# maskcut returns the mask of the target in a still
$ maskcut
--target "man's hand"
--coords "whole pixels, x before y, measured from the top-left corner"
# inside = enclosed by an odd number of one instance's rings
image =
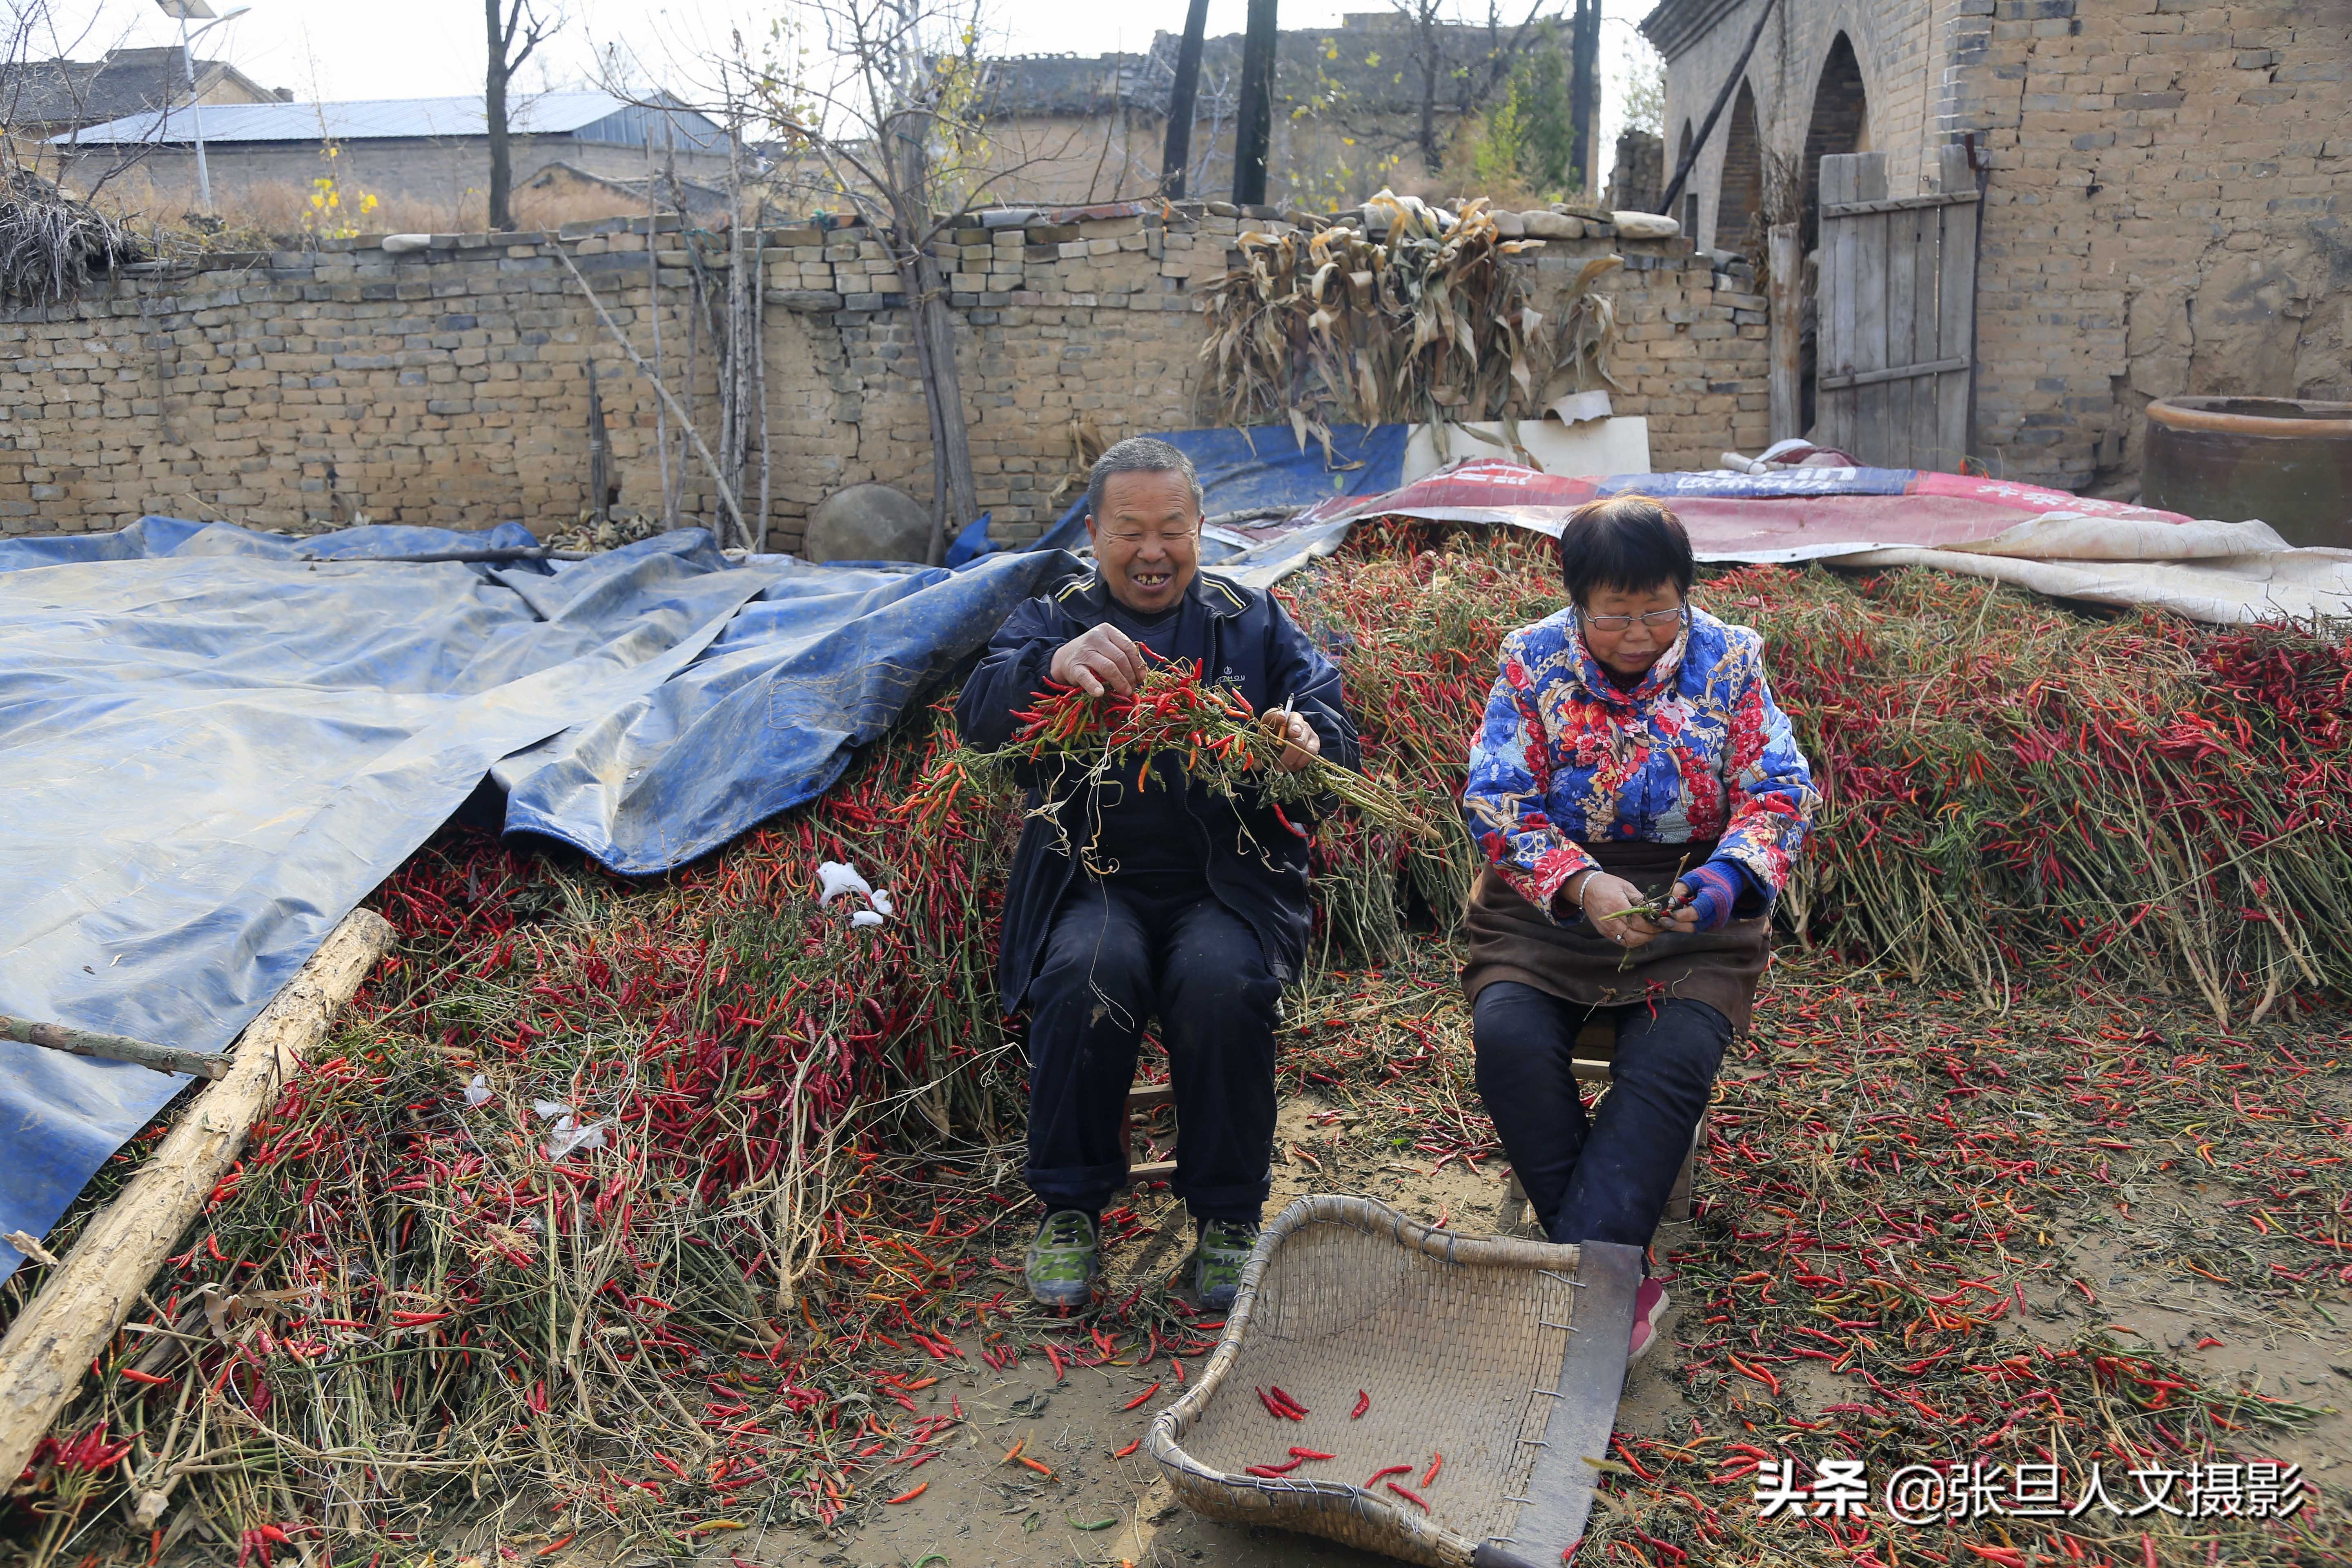
[[[1135,642],[1113,626],[1102,623],[1055,648],[1049,664],[1048,678],[1063,685],[1075,686],[1097,698],[1108,690],[1124,695],[1138,689],[1144,677],[1143,658]]]
[[[1288,742],[1274,765],[1284,773],[1297,773],[1320,753],[1320,738],[1310,723],[1301,715],[1276,708],[1259,715],[1258,725],[1267,734],[1283,738]]]
[[[1580,907],[1601,935],[1629,950],[1638,948],[1666,931],[1683,931],[1691,929],[1680,921],[1689,911],[1676,911],[1663,927],[1643,915],[1624,912],[1646,901],[1637,887],[1622,879],[1595,869],[1580,874],[1580,881],[1572,881],[1562,889],[1562,898],[1570,906]]]

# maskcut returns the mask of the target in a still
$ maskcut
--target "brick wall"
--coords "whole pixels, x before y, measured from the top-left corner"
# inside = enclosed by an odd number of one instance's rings
[[[1928,163],[1922,157],[1941,98],[1939,27],[1944,16],[1973,0],[1788,0],[1777,5],[1742,75],[1752,95],[1761,144],[1793,158],[1803,152],[1824,67],[1838,36],[1848,37],[1861,69],[1868,106],[1863,149],[1887,153],[1892,194],[1915,194]],[[1727,7],[1707,0],[1685,0],[1659,7],[1652,35],[1667,52],[1665,144],[1679,156],[1683,128],[1701,122],[1745,47],[1763,0],[1735,0]],[[1732,215],[1719,215],[1734,109],[1728,104],[1696,162],[1686,189],[1698,196],[1699,220],[1694,236],[1704,246],[1733,247],[1744,238]],[[1731,184],[1736,197],[1747,182],[1736,174]]]
[[[2198,0],[1969,0],[1955,126],[1981,133],[1991,165],[1984,209],[1979,291],[1979,426],[1982,442],[2012,474],[2075,489],[2130,490],[2140,466],[2146,403],[2166,394],[2236,394],[2352,400],[2352,0],[2233,5]]]
[[[633,345],[650,359],[656,324],[672,381],[710,429],[716,406],[709,331],[692,329],[687,257],[672,234],[655,236],[656,287],[639,229],[572,235],[446,236],[429,251],[394,257],[366,240],[319,250],[211,258],[201,267],[128,275],[68,306],[0,312],[0,533],[111,529],[152,510],[295,530],[369,519],[477,528],[517,518],[545,532],[573,522],[587,507],[588,363],[595,362],[622,510],[657,515],[662,495],[655,395],[612,343],[554,251],[567,251]],[[1052,493],[1073,468],[1071,426],[1084,420],[1104,437],[1198,425],[1199,286],[1224,268],[1236,220],[1178,213],[1024,229],[957,232],[943,240],[979,494],[1008,540],[1031,538],[1059,510]],[[772,463],[772,548],[794,548],[811,507],[842,486],[875,479],[929,494],[929,430],[898,280],[877,245],[849,233],[782,229],[765,237],[765,354]],[[1717,272],[1684,241],[1626,243],[1605,235],[1556,244],[1533,261],[1538,307],[1554,310],[1582,257],[1617,249],[1628,265],[1611,276],[1623,341],[1615,361],[1621,412],[1648,416],[1657,467],[1710,467],[1727,445],[1754,451],[1764,440],[1762,304],[1738,272]],[[688,519],[713,516],[716,496],[674,426],[667,444]]]
[[[1973,132],[1981,146],[1984,186],[1977,299],[1977,456],[2000,474],[2077,490],[2136,493],[2148,400],[2168,394],[2229,394],[2352,400],[2352,0],[2234,5],[2213,0],[1900,0],[1871,8],[1853,0],[1786,0],[1769,25],[1747,71],[1765,144],[1793,155],[1805,144],[1823,63],[1839,34],[1852,40],[1867,94],[1866,148],[1887,154],[1891,195],[1916,192],[1937,148]],[[1745,41],[1760,0],[1670,0],[1653,15],[1651,32],[1668,50],[1668,142],[1705,112]],[[1727,137],[1720,125],[1696,168],[1702,244],[1737,243],[1716,221]]]

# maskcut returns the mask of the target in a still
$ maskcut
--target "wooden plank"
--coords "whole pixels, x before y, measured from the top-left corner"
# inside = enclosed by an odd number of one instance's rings
[[[1166,1180],[1172,1177],[1177,1168],[1177,1162],[1171,1159],[1133,1164],[1129,1166],[1129,1177],[1130,1184],[1157,1180]]]
[[[1851,240],[1853,218],[1824,218],[1821,227],[1817,317],[1816,375],[1850,374],[1853,310]],[[1816,388],[1817,437],[1822,445],[1851,450],[1853,437],[1850,418],[1853,395],[1850,389],[1834,393]],[[1852,161],[1849,155],[1832,155],[1820,161],[1820,194],[1825,207],[1851,198],[1853,189]]]
[[[1938,344],[1944,354],[1975,361],[1974,300],[1980,205],[1946,207],[1939,214]],[[1942,375],[1937,382],[1937,447],[1951,457],[1944,466],[1957,470],[1972,447],[1972,373]],[[1969,169],[1965,147],[1944,148],[1942,174],[1948,185],[1965,181],[1973,189],[1975,173]]]
[[[1889,366],[1886,310],[1887,214],[1871,213],[1844,220],[1854,231],[1853,312],[1855,332],[1853,365],[1857,373]],[[1889,439],[1888,395],[1882,384],[1856,386],[1853,422],[1857,446],[1849,449],[1864,463],[1886,467],[1885,453]],[[1855,154],[1855,198],[1867,202],[1884,198],[1887,193],[1885,154]]]
[[[1915,363],[1916,259],[1919,244],[1917,213],[1906,210],[1885,213],[1874,220],[1885,225],[1887,246],[1885,268],[1886,331],[1887,354],[1884,369],[1875,373],[1882,405],[1885,410],[1886,434],[1879,462],[1893,468],[1914,468],[1913,422],[1916,377],[1886,374],[1888,370]],[[1921,400],[1932,404],[1932,384]]]
[[[1127,1109],[1130,1114],[1148,1110],[1174,1102],[1174,1091],[1172,1083],[1156,1085],[1136,1084],[1131,1086],[1126,1098]]]
[[[1801,334],[1802,258],[1797,225],[1774,225],[1768,233],[1769,321],[1768,403],[1769,440],[1776,441],[1801,436]]]
[[[1935,377],[1947,373],[1966,369],[1970,363],[1964,355],[1948,359],[1893,366],[1882,370],[1860,373],[1848,376],[1824,377],[1821,384],[1825,387],[1838,389]]]
[[[1915,363],[1965,371],[1966,364],[1950,365],[1953,356],[1940,348],[1939,286],[1941,243],[1940,213],[1924,208],[1907,216],[1919,236],[1914,256],[1915,330],[1910,352]],[[1941,374],[1914,385],[1911,437],[1912,467],[1948,469],[1955,467],[1952,457],[1942,450],[1938,420],[1941,389]]]
[[[1879,212],[1895,212],[1973,203],[1980,199],[1973,188],[1959,192],[1929,194],[1910,197],[1840,204],[1834,206],[1823,205],[1821,214],[1823,217],[1853,216]]]
[[[1604,1460],[1625,1377],[1635,1296],[1641,1279],[1641,1249],[1619,1244],[1587,1242],[1579,1247],[1575,1297],[1561,1374],[1548,1402],[1551,1407],[1525,1500],[1505,1540],[1514,1555],[1535,1563],[1559,1563],[1565,1549],[1583,1535],[1598,1470],[1586,1460]]]
[[[231,1051],[229,1073],[200,1092],[121,1194],[96,1216],[0,1342],[0,1474],[16,1476],[79,1388],[82,1377],[241,1152],[253,1123],[277,1097],[305,1053],[325,1037],[330,1022],[395,938],[384,919],[364,909],[344,918],[299,972],[243,1033]]]
[[[68,1026],[0,1016],[0,1037],[66,1053],[96,1058],[125,1061],[168,1074],[185,1074],[206,1079],[217,1079],[227,1072],[230,1059],[226,1054],[207,1053]]]

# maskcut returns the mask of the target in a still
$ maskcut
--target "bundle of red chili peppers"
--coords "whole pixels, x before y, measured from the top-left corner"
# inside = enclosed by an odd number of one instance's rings
[[[1146,650],[1151,661],[1137,691],[1094,697],[1074,687],[1052,685],[1033,707],[1016,711],[1019,727],[1007,745],[994,752],[964,753],[944,759],[920,780],[901,808],[904,820],[919,825],[969,787],[1008,789],[1016,764],[1072,764],[1055,788],[1093,788],[1113,783],[1139,790],[1151,787],[1155,759],[1171,758],[1186,777],[1225,797],[1263,796],[1277,811],[1330,795],[1388,832],[1418,837],[1428,831],[1391,788],[1374,778],[1316,755],[1290,773],[1274,766],[1286,746],[1236,690],[1202,679],[1197,663],[1162,660]],[[1283,816],[1295,833],[1305,831]]]

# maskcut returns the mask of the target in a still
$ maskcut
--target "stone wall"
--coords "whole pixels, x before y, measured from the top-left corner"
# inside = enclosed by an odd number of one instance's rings
[[[128,274],[68,306],[0,312],[0,532],[103,531],[157,511],[299,531],[367,519],[475,528],[518,518],[546,534],[588,510],[588,374],[594,362],[620,510],[658,515],[663,466],[656,398],[609,338],[556,251],[567,253],[638,353],[661,360],[707,432],[716,424],[710,334],[694,324],[687,257],[674,234],[655,235],[651,279],[643,225],[574,235],[438,236],[425,251],[393,256],[371,240]],[[1076,425],[1102,438],[1199,425],[1200,286],[1225,267],[1237,219],[1155,213],[948,236],[944,242],[979,495],[1007,541],[1032,539],[1066,502]],[[929,495],[929,429],[898,282],[879,246],[852,231],[772,230],[764,251],[772,548],[793,549],[812,506],[844,485],[877,479]],[[1618,250],[1619,412],[1648,416],[1656,467],[1710,467],[1726,446],[1755,450],[1765,440],[1763,301],[1681,241],[1623,243],[1606,234],[1556,244],[1533,261],[1538,307],[1551,310],[1584,256]],[[666,445],[686,519],[712,518],[717,495],[673,423]]]

